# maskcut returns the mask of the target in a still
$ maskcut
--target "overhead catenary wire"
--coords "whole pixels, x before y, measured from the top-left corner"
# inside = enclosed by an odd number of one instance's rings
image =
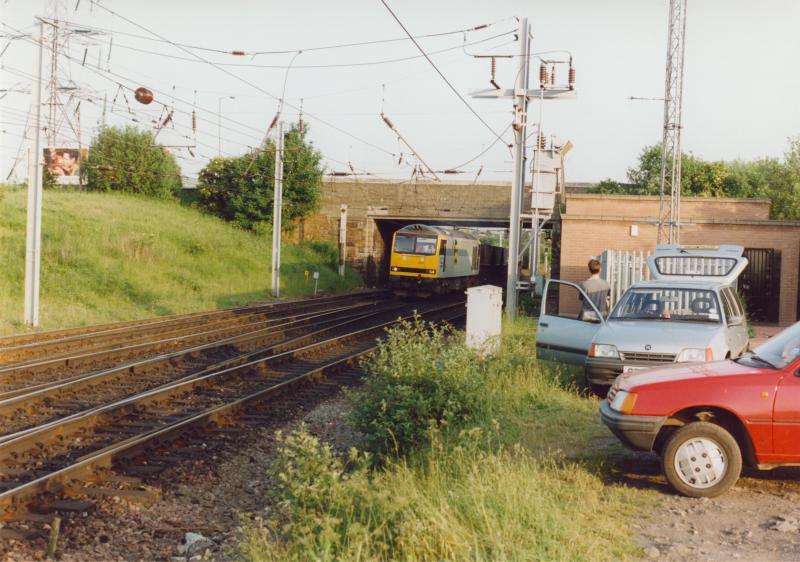
[[[123,20],[132,25],[166,41],[185,52],[203,61],[227,75],[269,96],[277,101],[281,101],[281,99],[258,85],[220,66],[185,48],[181,47],[165,37],[130,19],[106,7],[98,1],[94,0],[93,4],[104,10],[108,13]],[[379,146],[310,113],[305,111],[306,116],[351,138],[363,144],[386,154],[394,156],[394,153]],[[300,108],[283,100],[284,104],[295,110]]]
[[[424,57],[436,71],[454,93],[478,120],[497,138],[507,144],[503,139],[501,135],[497,133],[469,103],[441,71],[421,46],[414,38],[410,32],[391,8],[386,0],[380,0],[391,15],[404,31],[412,42]]]
[[[423,58],[424,54],[411,56],[369,61],[296,65],[295,69],[315,69],[361,67],[400,63]],[[122,44],[118,42],[114,46],[122,49],[186,62],[201,63],[211,62],[193,58],[180,56]],[[436,55],[460,49],[466,46],[472,46],[482,44],[503,37],[513,35],[514,31],[510,30],[482,39],[432,51],[427,54]],[[212,61],[221,67],[240,68],[283,69],[291,68],[291,65],[286,65],[251,63],[241,63]]]
[[[290,54],[300,50],[310,52],[330,50],[408,41],[408,37],[402,37],[318,46],[279,50],[251,50],[223,49],[177,42],[173,43],[167,40],[91,25],[75,21],[70,21],[71,26],[83,28],[87,30],[122,35],[149,41],[169,43],[190,49],[229,55],[242,56],[279,55]],[[418,35],[413,38],[417,39],[424,39],[458,35],[490,28],[511,18],[506,18],[494,22],[461,29]]]

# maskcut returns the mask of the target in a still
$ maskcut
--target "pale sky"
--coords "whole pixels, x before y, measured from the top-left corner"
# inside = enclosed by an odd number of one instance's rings
[[[668,0],[584,0],[542,1],[389,0],[398,17],[414,35],[451,31],[494,22],[490,29],[466,34],[467,43],[486,39],[516,29],[515,16],[528,16],[534,32],[533,51],[564,49],[572,53],[577,73],[576,100],[544,102],[543,131],[561,143],[570,139],[575,146],[566,163],[567,181],[622,180],[643,146],[660,141],[664,103],[657,101],[628,101],[629,96],[663,98]],[[301,68],[310,65],[362,63],[420,55],[410,41],[301,53],[288,77],[286,101],[305,108],[311,139],[327,158],[328,171],[347,171],[347,162],[381,177],[407,178],[412,170],[389,153],[409,152],[379,118],[381,108],[426,161],[437,170],[454,167],[476,155],[495,138],[462,103],[423,57],[392,63],[334,68]],[[688,0],[683,148],[709,160],[783,155],[787,137],[800,134],[800,33],[800,3],[796,0]],[[277,108],[277,100],[209,65],[138,52],[131,47],[188,59],[190,55],[167,43],[142,39],[153,35],[85,0],[62,2],[70,22],[114,31],[109,60],[109,35],[70,42],[70,58],[59,61],[61,85],[73,81],[95,102],[81,102],[82,141],[87,145],[99,120],[104,92],[110,104],[120,83],[130,87],[144,86],[156,91],[156,100],[175,106],[175,128],[161,131],[157,140],[169,145],[193,144],[190,115],[196,97],[198,124],[195,158],[184,148],[174,149],[186,175],[193,177],[218,148],[217,110],[220,96],[236,96],[222,101],[224,155],[241,154],[260,141]],[[100,4],[174,42],[231,51],[293,50],[406,36],[379,0],[299,1],[294,2],[227,0],[129,1],[103,0]],[[1,57],[0,89],[12,89],[0,101],[0,181],[5,179],[20,145],[25,117],[32,101],[30,76],[35,70],[35,48],[20,38],[11,42]],[[511,121],[510,100],[470,100],[469,91],[489,87],[489,61],[472,59],[462,48],[461,34],[419,40],[426,51],[451,50],[431,56],[447,78],[494,129],[500,133]],[[0,0],[1,49],[16,29],[34,33],[34,16],[47,14],[51,0]],[[464,169],[469,180],[483,163],[482,179],[510,180],[509,150],[499,144]],[[226,67],[229,71],[277,97],[281,95],[285,69]],[[130,115],[120,94],[114,113],[107,112],[108,124],[130,123],[133,116],[143,125],[162,114],[162,107],[138,105],[129,91]],[[239,56],[194,51],[210,61],[242,64],[287,65],[294,54]],[[471,53],[517,54],[518,46],[508,34],[465,49]],[[512,87],[516,61],[499,59],[496,80],[504,87]],[[63,146],[78,145],[73,131],[62,125]],[[318,121],[315,116],[381,149],[370,146]],[[15,171],[19,180],[27,176],[24,158]],[[285,107],[284,119],[297,120],[297,110]],[[45,75],[50,74],[50,53],[45,50]],[[531,121],[538,119],[538,105],[531,104]],[[531,69],[532,84],[538,74],[538,62]],[[86,67],[80,66],[86,49]]]

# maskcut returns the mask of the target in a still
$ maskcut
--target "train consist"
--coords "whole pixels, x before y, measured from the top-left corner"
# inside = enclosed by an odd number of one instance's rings
[[[396,231],[393,237],[389,269],[390,285],[398,295],[426,296],[460,290],[486,282],[497,282],[505,267],[507,253],[505,248],[484,244],[475,236],[468,232],[427,225],[413,224]]]

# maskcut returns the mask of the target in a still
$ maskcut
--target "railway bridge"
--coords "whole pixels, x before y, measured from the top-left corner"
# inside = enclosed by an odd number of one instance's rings
[[[300,223],[289,236],[295,240],[328,241],[337,245],[339,238],[341,207],[347,204],[346,257],[347,264],[361,273],[370,282],[376,282],[385,271],[392,234],[401,227],[415,223],[438,225],[482,227],[508,227],[511,188],[509,183],[495,182],[451,182],[374,180],[328,179],[323,184],[320,210]],[[528,186],[523,197],[523,213],[530,212],[531,192]]]

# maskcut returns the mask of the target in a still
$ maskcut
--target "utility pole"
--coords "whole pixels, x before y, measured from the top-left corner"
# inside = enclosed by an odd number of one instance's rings
[[[272,279],[271,284],[273,296],[280,297],[280,264],[281,242],[281,232],[283,177],[284,143],[283,122],[279,121],[277,125],[276,153],[275,157],[273,219],[272,262],[271,266],[272,274]]]
[[[525,144],[527,120],[528,99],[539,96],[540,100],[559,98],[569,98],[574,96],[573,88],[557,86],[553,84],[543,84],[537,89],[528,89],[530,54],[530,29],[526,18],[520,18],[518,35],[520,43],[519,64],[514,89],[495,88],[473,92],[471,97],[483,99],[512,99],[514,112],[514,141],[513,150],[514,168],[512,179],[509,224],[508,251],[508,276],[506,288],[506,314],[512,318],[516,316],[518,303],[518,291],[521,287],[519,276],[519,265],[521,254],[525,249],[520,244],[522,225],[522,200],[524,191],[525,171]]]
[[[524,149],[526,134],[528,97],[527,96],[527,82],[529,63],[529,29],[527,18],[521,18],[518,34],[520,44],[519,65],[514,93],[514,144],[513,151],[514,169],[512,178],[510,212],[508,265],[506,291],[506,311],[509,317],[514,318],[517,312],[519,269],[519,252],[521,228],[521,216],[522,197],[524,182]]]
[[[37,73],[34,85],[35,106],[34,131],[32,146],[29,153],[28,195],[27,208],[26,253],[24,304],[24,322],[33,327],[39,327],[40,263],[41,259],[42,188],[41,143],[40,139],[41,131],[42,81],[44,23],[39,21],[39,42],[36,63]]]
[[[687,0],[669,0],[670,4],[667,48],[661,171],[658,232],[657,241],[661,243],[679,244],[680,216],[682,99],[683,91],[686,16]]]

